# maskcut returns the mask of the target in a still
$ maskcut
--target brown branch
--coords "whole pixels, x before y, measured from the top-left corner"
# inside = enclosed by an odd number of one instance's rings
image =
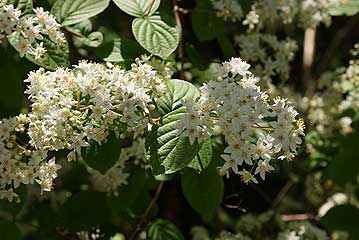
[[[303,82],[305,89],[307,89],[310,96],[314,91],[314,88],[315,84],[313,84],[312,68],[314,60],[315,54],[315,47],[316,29],[314,28],[309,28],[305,30],[304,42],[303,53]]]
[[[137,237],[140,232],[143,228],[147,220],[148,215],[153,207],[159,196],[163,187],[164,183],[164,181],[161,181],[159,185],[154,196],[149,204],[141,218],[141,219],[136,229],[133,233],[130,239],[133,240],[137,239]]]
[[[184,51],[183,36],[183,32],[181,20],[179,12],[179,8],[177,4],[177,1],[179,0],[173,0],[173,9],[177,27],[178,27],[179,31],[179,47],[178,51],[180,60],[181,61],[180,78],[184,80]]]
[[[293,214],[285,215],[281,215],[281,220],[286,222],[295,221],[300,221],[313,220],[317,220],[317,217],[314,215],[310,213],[305,213],[303,214]]]

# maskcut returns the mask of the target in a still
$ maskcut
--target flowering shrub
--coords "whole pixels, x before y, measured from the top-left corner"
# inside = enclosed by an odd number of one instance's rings
[[[0,91],[0,240],[51,239],[98,240],[103,239],[195,240],[264,239],[290,240],[309,239],[353,240],[359,237],[356,223],[359,219],[357,143],[358,139],[359,84],[358,37],[355,31],[359,9],[358,1],[314,0],[297,1],[267,0],[242,1],[238,0],[165,1],[157,0],[0,0],[0,69],[3,87]]]

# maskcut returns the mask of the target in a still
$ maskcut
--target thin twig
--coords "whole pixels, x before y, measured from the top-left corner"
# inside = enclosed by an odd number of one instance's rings
[[[292,182],[294,181],[289,180],[279,192],[275,198],[272,203],[272,208],[276,208],[278,205],[282,200],[289,190],[290,190],[294,183]]]
[[[164,183],[164,181],[161,181],[159,185],[154,196],[149,204],[141,218],[140,222],[139,222],[138,226],[130,238],[131,240],[135,240],[145,224],[147,219],[148,215],[153,207],[159,196],[163,187]]]
[[[179,0],[173,0],[173,9],[177,26],[179,30],[179,49],[178,49],[180,61],[181,61],[180,78],[181,79],[185,79],[184,76],[184,51],[183,36],[183,32],[181,20],[179,12],[179,8],[177,4],[177,1]]]
[[[310,213],[305,213],[303,214],[293,214],[285,215],[281,215],[281,220],[286,222],[293,221],[298,221],[313,220],[317,220],[317,217],[314,215]]]

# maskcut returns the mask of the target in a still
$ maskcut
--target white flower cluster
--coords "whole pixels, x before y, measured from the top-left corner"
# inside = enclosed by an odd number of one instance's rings
[[[125,167],[125,163],[130,160],[133,160],[136,165],[144,163],[145,159],[145,139],[139,138],[132,142],[131,146],[126,148],[122,148],[120,156],[117,162],[108,170],[103,174],[96,170],[92,169],[90,170],[91,176],[92,181],[95,189],[99,191],[112,193],[116,195],[119,194],[115,191],[122,185],[127,185],[127,179],[130,174],[124,172]]]
[[[298,47],[295,41],[289,38],[280,41],[275,35],[258,33],[250,33],[248,34],[242,34],[235,37],[235,43],[239,48],[240,56],[254,65],[253,73],[265,81],[270,83],[273,77],[278,76],[283,82],[289,78],[290,68],[290,64],[294,59]]]
[[[33,184],[35,181],[41,185],[41,191],[51,191],[54,179],[57,177],[57,171],[62,167],[55,163],[55,159],[53,158],[46,162],[47,154],[46,150],[35,149],[30,145],[22,144],[23,140],[21,135],[25,133],[25,125],[27,125],[29,121],[26,115],[22,115],[7,119],[0,120],[0,199],[4,199],[10,201],[20,201],[19,195],[13,190],[18,188],[22,184]]]
[[[340,112],[350,109],[357,111],[359,110],[359,58],[358,60],[354,60],[350,61],[349,66],[343,74],[341,75],[340,80],[334,87],[342,94],[346,97],[345,98],[341,103],[339,107]]]
[[[123,137],[130,132],[135,136],[143,134],[149,123],[148,113],[153,107],[152,100],[161,93],[163,88],[162,79],[151,66],[138,60],[136,64],[132,64],[132,69],[128,71],[115,67],[109,69],[99,64],[81,62],[71,70],[61,68],[54,72],[46,72],[42,69],[31,73],[26,81],[31,83],[26,91],[32,103],[31,108],[29,129],[30,143],[37,148],[49,150],[56,150],[67,149],[71,151],[68,157],[69,161],[81,158],[81,148],[89,145],[91,140],[101,144],[106,140],[110,130],[114,130]]]
[[[330,25],[331,21],[331,17],[329,14],[329,8],[333,6],[333,4],[338,4],[333,0],[260,0],[253,3],[251,10],[247,13],[246,18],[243,22],[243,25],[248,25],[250,30],[257,29],[261,29],[266,26],[272,25],[278,22],[285,24],[291,23],[295,20],[297,20],[296,24],[304,28],[316,27],[318,25],[322,22],[327,25]]]
[[[298,114],[293,107],[288,105],[287,100],[279,97],[270,102],[266,93],[261,91],[260,87],[256,85],[258,79],[252,75],[249,69],[250,65],[238,58],[232,58],[229,62],[224,62],[219,71],[219,77],[205,84],[200,89],[201,95],[197,103],[186,103],[188,114],[183,115],[181,119],[183,134],[187,135],[192,144],[196,139],[201,142],[215,133],[214,129],[219,127],[228,145],[222,156],[226,163],[219,169],[222,175],[228,174],[230,169],[237,174],[241,175],[244,183],[257,182],[255,175],[259,174],[261,178],[265,180],[265,173],[274,169],[269,163],[274,155],[280,153],[279,159],[293,159],[297,147],[302,141],[300,136],[304,135],[304,122],[295,118]],[[243,162],[252,167],[249,171],[244,168],[240,171],[237,167],[243,167]]]
[[[226,20],[230,19],[233,22],[235,22],[243,18],[243,12],[242,8],[238,2],[236,1],[238,0],[214,0],[213,3],[213,7],[216,12],[216,15],[219,17],[223,17],[225,21]]]
[[[117,67],[107,68],[99,64],[81,62],[71,70],[60,68],[54,72],[46,72],[43,68],[31,73],[25,81],[29,83],[26,91],[32,104],[30,113],[13,118],[5,119],[0,122],[0,198],[11,201],[19,197],[13,190],[21,184],[31,184],[35,181],[41,185],[42,191],[51,191],[53,179],[57,177],[57,170],[61,168],[53,159],[46,161],[48,151],[56,151],[64,149],[70,150],[68,157],[69,162],[81,158],[81,149],[95,142],[99,144],[104,143],[112,129],[122,137],[142,135],[147,129],[150,122],[149,112],[154,109],[153,100],[162,93],[164,86],[162,82],[163,78],[149,65],[137,59],[130,70],[124,70]],[[122,159],[110,172],[110,182],[117,178],[116,186],[126,183],[127,173],[119,173],[124,162]],[[143,158],[143,154],[132,149],[126,154],[121,154],[122,158],[127,158],[135,155],[138,159]],[[136,147],[141,147],[144,152],[143,141],[139,141]],[[22,134],[23,140],[17,136]],[[19,144],[24,142],[28,144]]]
[[[46,49],[41,41],[42,40],[48,37],[53,42],[57,44],[63,44],[65,40],[64,34],[60,30],[60,26],[49,12],[44,11],[43,8],[39,8],[33,9],[34,15],[22,15],[21,10],[17,9],[12,5],[5,5],[0,2],[0,43],[2,38],[7,37],[15,39],[15,44],[14,46],[22,58],[26,54],[33,55],[36,60],[38,60],[46,53]]]
[[[278,240],[302,240],[309,239],[324,240],[328,240],[330,239],[326,233],[326,232],[320,229],[314,225],[309,222],[305,221],[303,222],[295,222],[289,223],[285,230],[279,233],[277,239]]]

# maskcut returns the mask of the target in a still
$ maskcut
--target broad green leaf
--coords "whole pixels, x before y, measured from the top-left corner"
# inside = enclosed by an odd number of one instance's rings
[[[67,67],[69,64],[69,47],[67,41],[64,43],[60,45],[53,42],[49,39],[45,37],[41,40],[43,43],[44,47],[46,50],[46,52],[41,59],[36,60],[33,55],[29,54],[24,55],[27,59],[40,66],[50,70],[55,70],[60,67]],[[19,34],[17,33],[8,38],[11,45],[15,48],[15,44],[19,37]]]
[[[340,0],[342,1],[337,1],[339,5],[337,7],[336,4],[335,4],[329,8],[329,14],[333,16],[339,16],[343,15],[352,16],[358,13],[359,11],[359,1],[357,0]]]
[[[198,5],[196,9],[199,9],[199,11],[195,11],[192,16],[192,27],[194,32],[196,36],[199,41],[205,41],[212,40],[219,36],[224,35],[224,31],[225,27],[223,19],[216,16],[216,14],[210,12],[212,4],[209,0],[203,0],[198,2]],[[208,9],[210,11],[204,11]]]
[[[69,198],[58,210],[58,219],[61,225],[77,230],[88,229],[91,227],[97,226],[106,222],[109,221],[109,216],[112,214],[106,203],[106,197],[105,193],[95,192],[79,192]]]
[[[172,111],[182,106],[182,102],[188,101],[195,100],[200,96],[199,90],[192,84],[188,82],[181,80],[173,79],[166,82],[166,90],[164,95],[160,97],[157,101],[157,106],[159,114],[163,115]]]
[[[200,146],[196,140],[192,146],[188,138],[189,137],[182,136],[180,131],[177,126],[180,120],[180,116],[186,113],[185,107],[181,107],[163,116],[159,124],[157,131],[158,155],[160,165],[164,167],[165,174],[170,174],[179,171],[188,165],[196,155],[199,150]]]
[[[151,53],[164,59],[168,58],[176,49],[179,43],[179,31],[177,27],[172,27],[162,20],[161,16],[157,15],[147,17],[139,18],[135,19],[132,24],[132,30],[135,37],[142,47]]]
[[[206,169],[206,170],[199,174],[191,168],[186,168],[181,176],[181,180],[182,190],[185,197],[194,210],[201,215],[204,220],[210,220],[213,215],[215,211],[220,205],[222,201],[224,192],[224,185],[222,177],[220,177],[215,167],[210,167]]]
[[[123,39],[117,38],[110,44],[114,44],[111,52],[108,56],[104,58],[105,61],[112,62],[121,62],[126,60],[127,59],[133,59],[141,50],[142,49],[136,42],[129,39]]]
[[[21,232],[14,222],[7,221],[0,221],[0,228],[1,240],[19,240],[23,239],[22,233]]]
[[[55,15],[57,19],[61,24],[62,26],[66,26],[78,23],[82,21],[90,18],[97,15],[103,11],[108,7],[110,0],[57,0],[51,9],[51,13]]]
[[[359,239],[359,230],[358,226],[359,218],[359,208],[351,205],[339,205],[329,210],[320,220],[322,224],[332,231],[338,230],[339,231],[344,231],[348,232],[350,236],[348,240],[355,240]]]
[[[201,147],[197,155],[188,165],[188,167],[192,168],[198,172],[200,173],[201,172],[205,170],[209,165],[211,161],[212,157],[212,140],[210,139],[208,139],[202,143],[201,146]]]
[[[148,240],[183,240],[185,239],[181,232],[178,229],[174,224],[166,220],[162,219],[157,219],[156,221],[149,225],[148,229],[147,230],[147,234]]]
[[[113,0],[116,5],[123,11],[128,14],[135,17],[139,17],[150,16],[154,13],[155,13],[158,8],[160,4],[161,0]]]
[[[166,87],[165,94],[157,100],[157,106],[159,114],[163,115],[161,121],[152,130],[146,140],[146,143],[149,148],[150,157],[149,157],[153,172],[155,175],[164,174],[170,174],[179,171],[188,165],[196,155],[199,150],[200,146],[196,140],[192,146],[190,143],[188,137],[181,136],[181,133],[177,126],[180,121],[180,116],[186,113],[185,107],[182,107],[182,101],[191,100],[196,100],[199,96],[199,90],[192,84],[182,80],[173,79],[166,82]]]
[[[83,154],[84,159],[89,166],[103,173],[104,173],[110,168],[118,161],[121,151],[121,141],[116,137],[114,133],[111,133],[108,138],[106,142],[101,145],[94,142],[88,147],[83,149]]]

